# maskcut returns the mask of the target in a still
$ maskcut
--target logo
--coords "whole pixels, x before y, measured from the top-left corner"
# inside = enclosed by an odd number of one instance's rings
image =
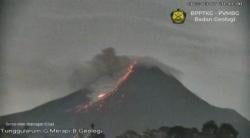
[[[173,23],[176,24],[183,24],[185,22],[186,16],[186,12],[180,9],[178,9],[171,12],[171,18]]]

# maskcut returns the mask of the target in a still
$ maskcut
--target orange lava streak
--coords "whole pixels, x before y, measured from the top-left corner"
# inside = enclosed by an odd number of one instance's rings
[[[132,62],[128,67],[128,69],[126,73],[120,78],[119,79],[116,84],[116,85],[112,91],[113,92],[117,91],[117,89],[121,86],[119,85],[123,84],[123,82],[127,80],[132,73],[134,72],[134,68],[137,63],[136,59],[135,61]]]
[[[102,93],[97,96],[98,98],[102,98],[106,96],[106,93]]]
[[[118,80],[116,83],[115,87],[109,92],[99,94],[97,97],[98,99],[97,101],[93,103],[93,102],[78,105],[72,109],[68,110],[70,111],[79,112],[85,111],[88,111],[88,108],[92,106],[95,103],[101,100],[104,100],[105,99],[116,92],[121,85],[127,80],[128,80],[129,76],[134,72],[134,68],[137,63],[136,59],[135,61],[134,61],[130,64],[129,65],[126,73],[120,78]]]

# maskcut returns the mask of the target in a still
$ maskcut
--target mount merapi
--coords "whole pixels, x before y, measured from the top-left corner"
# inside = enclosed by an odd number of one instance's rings
[[[62,129],[76,127],[88,128],[91,123],[95,124],[97,128],[101,128],[107,137],[112,138],[127,130],[135,130],[139,132],[149,128],[157,128],[163,126],[169,126],[180,125],[190,127],[196,127],[200,128],[203,123],[210,120],[213,120],[219,123],[223,122],[230,123],[239,131],[239,138],[248,138],[250,135],[250,122],[239,114],[233,110],[219,108],[211,105],[201,99],[190,91],[179,81],[172,75],[164,72],[159,68],[155,66],[151,66],[137,65],[132,73],[126,81],[124,81],[114,93],[108,97],[95,103],[89,107],[87,111],[79,112],[77,113],[67,110],[80,104],[89,102],[87,94],[91,92],[87,89],[82,89],[73,93],[70,95],[65,97],[45,104],[29,111],[6,116],[0,118],[1,123],[8,122],[39,122],[43,121],[55,123],[55,127]],[[52,136],[55,137],[72,137],[67,135],[62,135],[60,136]],[[42,136],[30,136],[33,137],[44,137]]]

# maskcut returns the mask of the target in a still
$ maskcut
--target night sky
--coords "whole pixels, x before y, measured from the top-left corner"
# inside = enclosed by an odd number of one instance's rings
[[[115,48],[118,55],[141,56],[153,57],[161,62],[174,68],[182,72],[183,74],[180,79],[187,88],[203,99],[216,106],[235,109],[244,116],[250,119],[250,112],[249,108],[250,102],[249,87],[248,87],[250,72],[248,67],[249,63],[249,51],[247,41],[247,35],[246,12],[242,6],[238,22],[232,24],[228,23],[195,23],[188,18],[185,24],[179,25],[172,24],[169,16],[172,10],[180,7],[189,12],[191,8],[187,6],[182,0],[176,2],[164,0],[72,0],[21,0],[7,0],[4,7],[1,20],[2,25],[1,40],[1,57],[3,58],[1,64],[1,78],[2,86],[0,99],[1,103],[0,107],[1,115],[12,113],[29,109],[49,101],[66,95],[76,90],[72,85],[72,73],[76,70],[81,70],[87,74],[88,70],[86,66],[87,61],[89,61],[104,48],[111,47]]]

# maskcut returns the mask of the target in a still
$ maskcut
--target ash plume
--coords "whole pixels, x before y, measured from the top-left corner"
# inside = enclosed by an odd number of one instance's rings
[[[88,86],[92,84],[98,80],[104,77],[109,78],[113,78],[117,76],[115,75],[123,70],[124,70],[131,60],[129,57],[123,56],[117,56],[114,48],[105,48],[107,49],[103,49],[101,53],[94,56],[92,60],[88,62],[83,65],[76,65],[73,72],[72,71],[72,75],[70,78],[70,83],[73,88],[77,88],[77,89]]]

